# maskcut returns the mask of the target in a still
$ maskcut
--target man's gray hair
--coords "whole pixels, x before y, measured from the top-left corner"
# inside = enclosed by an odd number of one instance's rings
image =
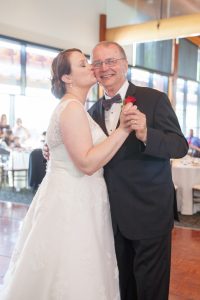
[[[123,58],[127,59],[127,57],[125,51],[122,46],[115,42],[106,41],[102,41],[97,44],[96,45],[93,49],[92,52],[93,54],[93,52],[98,46],[102,46],[107,47],[114,45],[118,48]],[[91,57],[92,59],[92,54]]]

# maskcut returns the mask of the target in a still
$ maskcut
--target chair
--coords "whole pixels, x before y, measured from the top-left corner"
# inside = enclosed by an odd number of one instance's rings
[[[199,203],[200,205],[200,184],[198,185],[194,185],[192,188],[193,203],[193,204],[197,204]]]
[[[18,187],[18,185],[23,184],[24,187],[27,187],[28,176],[27,175],[27,169],[8,169],[8,172],[11,172],[12,180],[12,187],[14,191],[15,188],[19,191],[21,187]]]
[[[43,156],[42,151],[42,149],[37,148],[39,149],[34,149],[30,154],[29,160],[28,177],[28,181],[29,185],[32,189],[36,191],[39,185],[42,181],[46,173],[46,163]]]
[[[0,161],[3,163],[8,161],[10,154],[10,152],[9,151],[5,149],[0,147]]]
[[[10,152],[5,149],[0,147],[0,187],[5,186],[8,182],[8,178],[7,165],[8,159],[9,161]]]
[[[175,183],[174,186],[174,212],[175,220],[179,221],[177,220],[179,220],[178,213],[179,210],[180,212],[180,203],[178,203],[177,198],[177,193],[178,187]],[[170,159],[170,164],[172,170],[173,159]]]
[[[4,169],[2,163],[0,166],[0,188],[1,188],[3,184],[4,186],[4,181],[5,183],[4,178]]]
[[[178,188],[177,185],[174,184],[174,201],[173,205],[174,213],[174,219],[177,221],[179,221],[179,217],[178,213],[180,210],[180,203],[178,203],[177,198],[177,192]]]

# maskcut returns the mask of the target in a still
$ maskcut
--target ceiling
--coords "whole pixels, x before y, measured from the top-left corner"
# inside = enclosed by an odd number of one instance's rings
[[[138,21],[143,22],[149,20],[153,20],[161,18],[168,18],[178,16],[191,14],[196,13],[200,13],[200,0],[120,0],[120,1],[129,6],[135,10],[136,10],[137,18]]]
[[[142,23],[147,22],[152,20],[156,20],[173,17],[185,15],[190,15],[196,13],[200,13],[200,0],[119,0],[129,7],[135,11],[135,23]],[[195,37],[190,37],[189,40],[200,47],[200,35]]]

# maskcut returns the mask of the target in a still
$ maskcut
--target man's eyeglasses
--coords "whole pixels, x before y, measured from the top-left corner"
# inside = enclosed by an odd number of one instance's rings
[[[117,59],[113,58],[109,58],[103,61],[94,61],[92,64],[93,67],[96,68],[101,68],[103,65],[104,64],[110,67],[112,67],[116,65],[119,60],[123,60],[127,58],[119,58]]]

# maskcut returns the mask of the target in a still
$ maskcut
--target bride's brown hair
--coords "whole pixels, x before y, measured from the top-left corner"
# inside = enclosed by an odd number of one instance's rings
[[[60,52],[53,60],[51,68],[52,75],[51,82],[51,91],[56,98],[62,98],[67,91],[66,89],[66,85],[62,80],[62,76],[65,74],[69,75],[71,72],[71,67],[69,58],[72,52],[78,52],[82,53],[82,51],[80,49],[72,48]]]

